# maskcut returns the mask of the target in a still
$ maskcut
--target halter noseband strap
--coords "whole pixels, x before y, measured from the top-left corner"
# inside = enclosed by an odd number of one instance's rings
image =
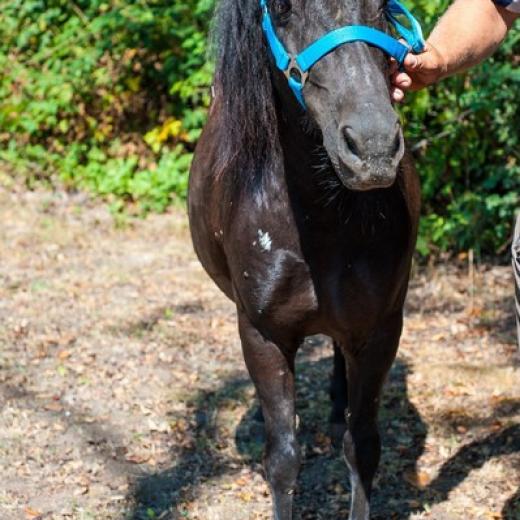
[[[401,65],[409,51],[420,52],[424,50],[425,44],[420,24],[406,8],[397,0],[389,0],[386,9],[386,16],[397,32],[404,38],[408,45],[403,44],[394,38],[379,30],[370,27],[357,25],[347,26],[331,31],[314,42],[296,56],[289,54],[280,40],[277,36],[269,11],[266,0],[260,0],[260,5],[263,13],[262,20],[262,27],[275,61],[277,68],[283,72],[287,78],[290,87],[301,105],[305,108],[303,96],[303,88],[306,82],[309,71],[314,64],[341,45],[354,42],[363,42],[376,47],[380,49],[393,58]],[[404,16],[410,24],[410,29],[399,23],[399,16]]]

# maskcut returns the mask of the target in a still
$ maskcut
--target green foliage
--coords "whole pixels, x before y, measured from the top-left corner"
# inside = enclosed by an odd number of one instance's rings
[[[520,70],[519,66],[520,32],[512,31],[502,48],[491,60],[463,75],[459,75],[409,97],[403,109],[408,137],[414,147],[418,169],[422,177],[423,213],[419,250],[423,255],[432,252],[476,249],[477,253],[503,253],[511,236],[514,211],[520,207],[520,100],[517,95],[520,90]],[[408,0],[429,29],[449,3],[443,0]]]
[[[164,210],[168,205],[185,197],[189,163],[208,110],[211,68],[205,47],[213,0],[188,0],[168,2],[161,0],[10,0],[0,0],[0,160],[6,170],[25,179],[29,185],[35,180],[59,178],[65,185],[89,190],[107,199],[114,209],[142,213]],[[470,72],[443,82],[428,90],[409,96],[402,110],[423,183],[423,214],[419,250],[423,255],[474,248],[480,253],[503,252],[510,237],[513,212],[520,206],[519,104],[520,100],[519,33],[514,30],[496,57]],[[448,4],[448,0],[405,0],[423,22],[427,33]]]
[[[88,189],[113,201],[116,207],[135,208],[136,212],[162,211],[176,198],[183,200],[186,194],[187,174],[194,145],[204,121],[209,100],[208,87],[211,77],[211,67],[206,58],[206,34],[212,6],[210,0],[189,0],[181,2],[111,0],[80,0],[76,2],[65,0],[0,0],[0,114],[0,159],[8,170],[27,179],[56,176],[69,185]]]

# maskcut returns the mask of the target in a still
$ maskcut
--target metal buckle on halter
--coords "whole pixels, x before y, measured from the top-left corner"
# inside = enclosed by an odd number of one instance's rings
[[[283,72],[288,80],[293,80],[297,82],[303,87],[308,79],[309,73],[302,70],[298,64],[296,59],[294,55],[289,55],[290,61],[287,67]]]

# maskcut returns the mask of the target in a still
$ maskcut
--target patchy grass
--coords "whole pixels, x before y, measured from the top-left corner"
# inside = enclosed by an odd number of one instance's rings
[[[5,520],[27,518],[121,519],[186,518],[208,520],[232,517],[238,520],[270,518],[270,500],[261,469],[263,430],[255,418],[254,392],[242,362],[233,307],[208,280],[192,254],[185,217],[178,212],[127,222],[117,229],[107,211],[80,195],[18,192],[0,191],[0,444],[0,517]],[[373,499],[376,519],[520,519],[520,368],[516,354],[511,304],[512,282],[508,267],[479,266],[472,282],[463,267],[449,266],[417,271],[412,282],[402,347],[385,389],[381,418],[384,450]],[[328,436],[328,385],[332,352],[326,338],[309,338],[298,358],[298,409],[304,462],[296,498],[297,519],[347,518],[350,495],[346,468]]]

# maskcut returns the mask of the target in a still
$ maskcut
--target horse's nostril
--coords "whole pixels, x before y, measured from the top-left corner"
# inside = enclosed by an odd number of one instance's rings
[[[348,148],[352,154],[358,157],[360,156],[360,150],[352,135],[350,130],[348,126],[343,129],[343,134],[346,144]]]
[[[399,130],[394,140],[394,142],[392,148],[392,156],[397,156],[400,151],[402,142],[402,138],[401,131]]]
[[[403,146],[403,136],[400,126],[393,126],[394,131],[384,128],[370,128],[366,127],[354,130],[351,126],[346,126],[342,127],[341,132],[347,156],[350,156],[351,160],[360,159],[365,161],[371,158],[382,157],[389,159],[397,158],[401,154]]]

